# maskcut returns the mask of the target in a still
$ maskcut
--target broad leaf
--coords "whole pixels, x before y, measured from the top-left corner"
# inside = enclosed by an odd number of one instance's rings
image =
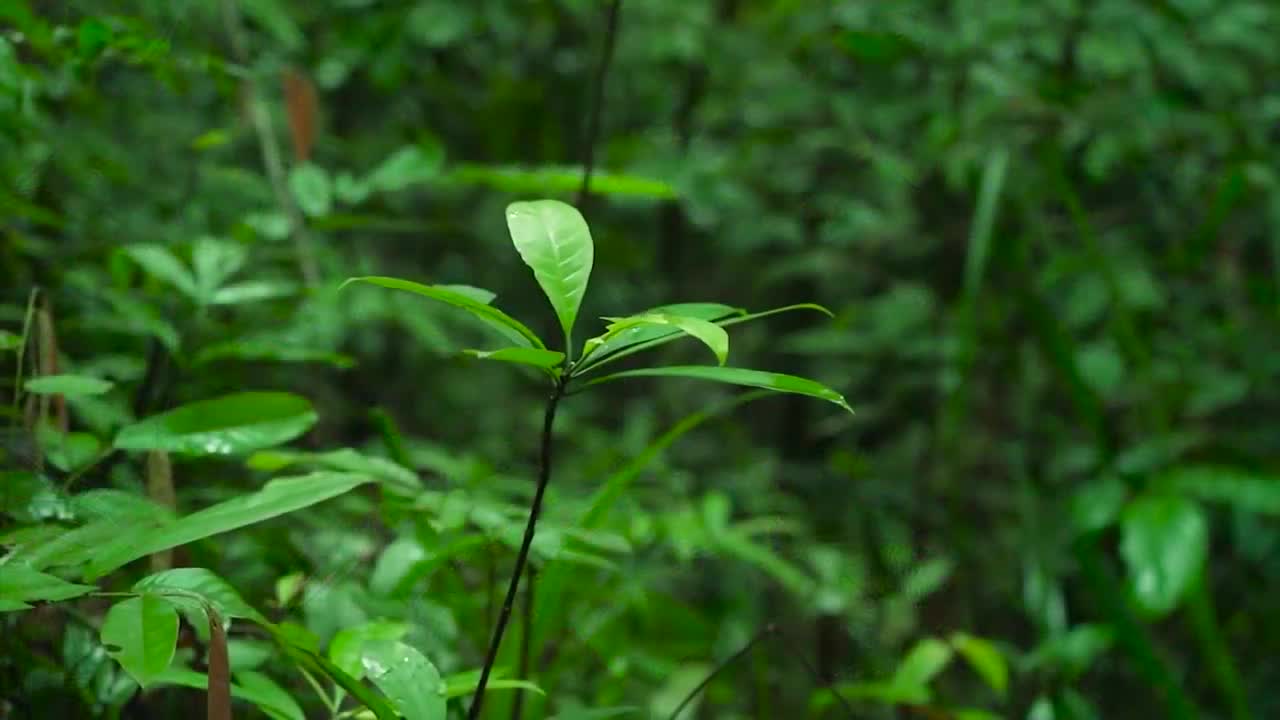
[[[1158,617],[1174,609],[1203,571],[1208,555],[1208,525],[1202,509],[1194,501],[1175,495],[1148,495],[1135,500],[1125,509],[1121,522],[1121,552],[1129,571],[1130,584],[1139,605],[1147,612]]]
[[[164,246],[155,244],[137,244],[124,247],[123,252],[143,268],[149,274],[165,282],[194,300],[199,298],[199,290],[195,277],[189,268]]]
[[[562,364],[565,358],[565,353],[537,348],[512,347],[500,349],[495,351],[465,350],[466,354],[482,359],[486,359],[530,366],[541,370],[548,371],[558,367]]]
[[[362,658],[365,646],[370,643],[399,641],[408,633],[410,626],[404,623],[385,621],[374,621],[354,627],[345,628],[336,634],[331,642],[327,653],[330,660],[336,665],[356,679],[361,679],[364,675],[364,668]]]
[[[523,347],[545,348],[544,344],[533,331],[515,319],[479,300],[475,288],[460,292],[455,286],[430,286],[395,278],[379,276],[351,277],[343,283],[340,289],[352,283],[362,282],[412,293],[448,304],[465,310],[482,321],[509,341]]]
[[[295,643],[291,638],[291,633],[287,631],[288,623],[278,626],[269,626],[268,629],[282,649],[301,667],[319,675],[327,677],[374,713],[377,720],[400,720],[400,716],[385,698],[372,691],[322,655],[307,647]]]
[[[524,261],[533,271],[537,281],[547,296],[560,322],[566,341],[566,354],[572,351],[572,331],[592,270],[594,251],[592,239],[586,222],[576,208],[555,199],[511,203],[506,209],[506,218],[513,243]]]
[[[243,495],[169,522],[159,524],[138,534],[131,533],[115,541],[104,544],[91,556],[85,570],[86,579],[94,579],[140,557],[250,525],[304,508],[342,494],[370,480],[367,476],[344,473],[319,472],[307,475],[273,480],[257,492]]]
[[[609,332],[600,338],[589,341],[584,349],[584,356],[619,334],[633,328],[654,326],[663,327],[672,327],[699,340],[713,352],[719,365],[724,365],[727,359],[729,344],[728,336],[722,327],[709,321],[694,317],[665,313],[647,313],[641,315],[615,319],[609,327]]]
[[[107,650],[142,687],[147,687],[153,679],[167,669],[175,653],[178,630],[178,616],[174,606],[162,599],[149,594],[118,602],[106,614],[101,630],[101,640]]]
[[[61,601],[81,596],[97,590],[94,586],[71,583],[56,576],[44,573],[14,561],[10,561],[0,565],[0,605],[10,610],[27,609],[29,602],[40,601]]]
[[[211,605],[222,618],[242,618],[264,623],[265,619],[259,612],[246,603],[232,585],[208,569],[202,568],[177,568],[153,574],[138,581],[133,587],[134,592],[146,592],[165,596],[172,604],[190,614],[206,615],[203,603]]]
[[[115,385],[110,381],[88,376],[66,374],[48,375],[29,379],[24,384],[24,388],[27,392],[35,394],[60,394],[70,397],[100,395],[109,391]]]
[[[287,180],[289,188],[300,209],[309,217],[316,217],[328,214],[332,207],[332,186],[329,176],[323,169],[312,163],[305,163],[292,169]]]
[[[414,648],[401,642],[391,641],[373,641],[365,645],[362,654],[362,664],[370,679],[387,697],[406,720],[443,720],[446,716],[446,687],[434,665]]]
[[[175,453],[195,455],[220,455],[242,453],[282,444],[300,436],[317,421],[316,414],[306,399],[293,394],[277,392],[245,392],[188,404],[164,413],[152,416],[120,430],[113,444],[118,449],[139,451],[146,450],[162,450]]]
[[[927,687],[936,675],[946,668],[954,655],[951,647],[937,638],[925,638],[917,643],[900,663],[892,678],[892,685],[899,687]]]
[[[838,405],[849,412],[853,412],[841,394],[815,381],[785,374],[729,367],[695,366],[671,366],[667,367],[645,368],[616,373],[592,380],[589,384],[593,385],[631,377],[678,377],[708,380],[724,383],[759,388],[781,393],[804,395],[824,400]]]

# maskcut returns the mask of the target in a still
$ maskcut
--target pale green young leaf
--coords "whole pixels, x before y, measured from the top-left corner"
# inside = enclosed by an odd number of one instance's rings
[[[508,340],[519,346],[545,349],[545,345],[532,330],[510,316],[480,300],[474,287],[462,292],[454,286],[430,286],[395,278],[379,276],[351,277],[342,284],[342,289],[354,282],[362,282],[412,293],[466,310]]]
[[[665,313],[646,313],[641,315],[622,318],[606,318],[613,321],[609,327],[609,331],[600,339],[599,346],[621,333],[633,328],[649,326],[672,327],[699,340],[713,352],[720,366],[727,361],[729,345],[728,335],[721,326],[701,318]],[[584,355],[589,354],[595,345],[584,349]]]
[[[138,264],[149,274],[165,282],[194,300],[198,300],[200,296],[199,287],[191,270],[166,247],[156,244],[145,243],[124,246],[123,253]]]
[[[560,366],[565,358],[565,353],[537,348],[512,347],[491,351],[484,351],[472,349],[465,350],[462,352],[477,358],[526,365],[545,371],[549,371]]]
[[[680,329],[667,325],[637,325],[615,331],[609,331],[599,337],[588,340],[575,375],[580,376],[606,363],[646,349],[650,349],[687,336]],[[661,314],[673,315],[717,322],[744,313],[741,309],[714,303],[683,303],[660,306],[650,309],[638,315]]]
[[[670,366],[666,367],[644,368],[616,373],[592,380],[588,385],[593,385],[633,377],[674,377],[700,379],[748,387],[755,387],[781,393],[804,395],[828,401],[852,413],[852,409],[842,395],[826,386],[811,380],[790,375],[741,368],[704,366]]]
[[[986,639],[959,632],[953,634],[950,638],[951,645],[987,683],[997,694],[1004,696],[1008,688],[1008,667],[1004,657],[994,644]]]
[[[513,243],[525,263],[530,267],[556,313],[566,339],[566,354],[572,351],[572,332],[593,266],[594,248],[588,226],[579,211],[572,206],[557,200],[511,202],[506,211],[507,223]]]

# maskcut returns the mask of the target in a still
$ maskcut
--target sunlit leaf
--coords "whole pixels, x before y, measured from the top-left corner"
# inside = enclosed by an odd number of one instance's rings
[[[729,337],[722,327],[710,321],[695,317],[666,313],[647,313],[642,315],[613,319],[608,332],[598,340],[597,346],[602,346],[618,334],[632,328],[648,326],[658,326],[673,327],[699,340],[712,351],[721,366],[726,362],[729,348]],[[583,354],[589,353],[595,347],[590,340]]]
[[[364,675],[364,667],[362,663],[362,654],[366,643],[401,640],[408,632],[410,628],[406,623],[383,621],[374,621],[359,626],[346,628],[337,633],[331,642],[327,653],[330,660],[354,678],[361,679]]]
[[[570,350],[572,332],[582,300],[589,282],[594,256],[594,247],[588,227],[580,212],[572,206],[556,200],[513,202],[506,209],[506,218],[512,241],[523,260],[531,269],[555,311],[566,339],[566,352]]]
[[[512,193],[545,195],[556,193],[574,193],[581,187],[583,171],[581,167],[558,167],[548,166],[533,168],[502,166],[460,165],[447,176],[453,182],[485,185]],[[671,199],[677,196],[675,188],[671,184],[657,179],[628,174],[604,172],[598,170],[593,172],[590,189],[593,194],[654,199]]]
[[[950,638],[951,645],[975,670],[997,694],[1004,695],[1008,687],[1008,667],[1004,657],[994,644],[985,639],[964,633],[955,633]]]
[[[660,325],[638,325],[607,334],[587,341],[580,367],[574,373],[580,375],[595,369],[607,362],[625,357],[640,351],[650,349],[687,336],[678,328]],[[708,321],[717,321],[744,314],[741,310],[730,306],[713,303],[683,303],[655,307],[642,314],[668,314],[695,318]]]
[[[147,687],[151,681],[168,667],[174,655],[178,632],[178,616],[174,607],[163,599],[150,595],[143,595],[118,602],[108,610],[101,629],[101,640],[106,649],[141,686]]]
[[[916,643],[900,663],[893,676],[892,682],[895,686],[906,687],[927,687],[936,675],[946,668],[953,656],[953,650],[948,644],[936,638],[926,638]]]
[[[96,590],[95,586],[72,583],[50,574],[40,572],[18,562],[9,561],[0,566],[0,602],[11,610],[25,609],[32,601],[61,601],[81,596]]]
[[[515,348],[505,348],[493,351],[465,350],[466,354],[482,359],[492,360],[525,365],[544,370],[549,370],[560,366],[563,362],[565,357],[564,353],[538,348],[513,347]]]
[[[306,399],[289,393],[271,392],[245,392],[188,404],[167,412],[152,416],[120,430],[113,444],[118,449],[138,451],[147,450],[162,450],[174,453],[194,455],[222,455],[242,453],[285,443],[301,435],[317,421],[316,414]]]

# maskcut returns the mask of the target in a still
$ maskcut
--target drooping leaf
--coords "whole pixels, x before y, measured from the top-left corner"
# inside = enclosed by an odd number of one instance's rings
[[[144,688],[168,667],[175,653],[178,630],[178,615],[173,605],[154,595],[143,595],[116,603],[108,610],[101,629],[101,639],[109,654]]]
[[[713,352],[719,365],[724,365],[727,359],[729,344],[728,336],[722,327],[714,323],[700,318],[667,313],[647,313],[640,315],[614,319],[605,335],[588,343],[584,351],[584,355],[597,347],[602,346],[619,334],[632,328],[649,326],[672,327],[699,340]]]
[[[413,293],[466,310],[507,339],[519,346],[545,349],[544,342],[526,326],[499,310],[479,301],[474,291],[459,291],[451,289],[447,286],[429,286],[396,278],[377,276],[351,277],[343,283],[342,288],[354,282],[363,282],[389,288]]]
[[[371,680],[386,696],[406,720],[443,720],[446,716],[446,697],[447,689],[435,666],[414,648],[404,643],[395,641],[375,641],[364,644],[361,660],[365,670]]]
[[[589,384],[593,385],[631,377],[672,377],[700,379],[749,387],[755,387],[781,393],[804,395],[828,401],[837,405],[849,412],[853,412],[845,399],[837,392],[815,381],[785,374],[731,367],[695,366],[667,366],[669,367],[645,368],[616,373],[592,380]]]
[[[687,335],[675,327],[659,325],[637,325],[587,341],[580,367],[576,369],[575,375],[582,375],[608,362],[679,339]],[[711,303],[682,303],[656,307],[648,310],[644,314],[668,314],[713,321],[723,325],[725,319],[743,315],[743,311],[726,305]]]
[[[90,558],[85,569],[86,579],[94,579],[140,557],[267,520],[333,498],[371,480],[368,476],[346,473],[318,472],[307,475],[272,480],[257,492],[243,495],[135,534],[129,533],[115,541],[104,543]]]
[[[154,244],[135,244],[125,246],[121,251],[139,265],[149,274],[165,282],[194,300],[199,298],[199,288],[192,271],[165,246]]]
[[[1176,607],[1203,571],[1208,555],[1208,525],[1202,509],[1192,500],[1172,494],[1145,495],[1131,502],[1122,515],[1120,551],[1128,567],[1130,583],[1136,599],[1144,611],[1156,616],[1163,615]]]
[[[993,643],[985,639],[964,633],[955,633],[950,638],[951,645],[987,683],[996,693],[1002,696],[1006,693],[1008,686],[1008,667],[1004,657]]]
[[[0,566],[0,601],[10,610],[26,609],[33,601],[57,601],[66,600],[84,595],[97,590],[95,586],[72,583],[56,576],[41,572],[25,565],[11,560]]]
[[[243,453],[288,442],[302,434],[316,422],[317,416],[307,399],[292,394],[277,392],[244,392],[188,404],[167,412],[152,416],[120,430],[113,444],[118,449],[139,451],[157,450],[190,455],[221,455]]]
[[[29,393],[46,395],[51,394],[60,394],[70,397],[100,395],[106,393],[114,387],[114,383],[110,381],[88,376],[68,374],[60,374],[31,378],[24,383],[24,389]]]
[[[242,618],[261,623],[265,622],[265,618],[245,601],[231,584],[210,570],[203,568],[186,567],[167,570],[144,577],[132,586],[135,592],[145,592],[165,596],[171,604],[190,613],[204,614],[204,604],[209,604],[224,618]]]
[[[571,353],[571,338],[578,311],[589,282],[594,256],[594,247],[587,224],[578,210],[572,206],[557,200],[512,202],[506,209],[507,222],[513,243],[525,263],[530,267],[556,313],[566,339],[566,353]]]

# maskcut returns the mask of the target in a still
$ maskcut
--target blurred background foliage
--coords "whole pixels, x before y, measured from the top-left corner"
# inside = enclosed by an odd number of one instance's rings
[[[1280,7],[1267,0],[1007,0],[799,2],[795,0],[624,1],[604,93],[587,216],[596,244],[596,268],[582,317],[614,316],[667,302],[718,301],[755,310],[809,300],[833,309],[835,320],[791,314],[733,331],[733,364],[812,376],[844,392],[857,411],[779,396],[728,407],[732,393],[718,386],[638,381],[572,397],[562,411],[556,470],[535,557],[540,581],[530,676],[548,695],[526,697],[526,717],[588,718],[587,709],[625,708],[665,718],[690,688],[770,622],[779,633],[717,676],[694,711],[700,717],[844,716],[824,682],[833,681],[863,717],[982,718],[1277,717],[1280,653],[1277,410],[1280,405]],[[520,2],[19,0],[0,7],[0,286],[6,346],[20,333],[32,287],[47,299],[60,370],[114,380],[113,393],[69,399],[70,427],[92,440],[145,413],[241,390],[290,390],[313,400],[320,423],[290,451],[395,456],[380,426],[392,418],[428,492],[408,511],[359,493],[180,551],[229,580],[248,601],[329,641],[341,630],[374,621],[407,622],[409,639],[445,673],[478,666],[530,497],[543,391],[518,372],[458,355],[478,337],[457,315],[402,294],[335,288],[348,275],[379,274],[492,289],[498,306],[550,337],[555,321],[508,241],[502,209],[514,199],[573,196],[580,181],[609,9],[598,0]],[[95,646],[101,609],[87,603],[72,622],[56,614],[33,625],[5,616],[0,714],[47,706],[63,717],[159,717],[192,701],[187,689],[136,691]],[[267,471],[302,459],[262,453],[249,458],[173,461],[179,508],[193,509],[258,487]],[[303,679],[247,636],[233,641],[233,664],[262,670],[317,712]],[[622,475],[626,493],[589,527],[580,520],[595,489]],[[115,462],[106,484],[142,489],[142,462]],[[705,350],[686,342],[661,351],[667,361],[705,362]],[[496,693],[486,715],[505,718],[514,693]],[[523,620],[503,650],[513,676]],[[279,604],[300,576],[312,579],[298,602]]]

